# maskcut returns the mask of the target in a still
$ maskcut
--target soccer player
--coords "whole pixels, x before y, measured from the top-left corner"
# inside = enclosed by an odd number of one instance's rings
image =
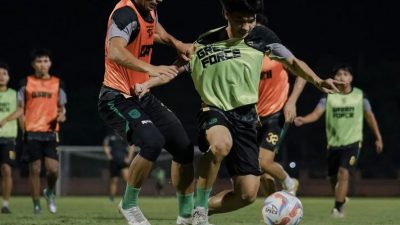
[[[118,185],[119,179],[121,176],[126,183],[128,179],[128,169],[131,162],[134,156],[135,151],[134,146],[129,146],[123,138],[117,134],[110,134],[105,137],[103,141],[103,149],[106,157],[109,161],[110,182],[109,191],[110,196],[109,197],[111,202],[113,202],[115,197]]]
[[[263,0],[222,0],[224,15],[228,22],[227,26],[212,30],[200,36],[195,43],[194,53],[187,68],[191,73],[194,85],[203,102],[203,106],[198,116],[199,124],[199,148],[205,152],[199,162],[195,205],[192,225],[208,225],[208,214],[229,212],[243,207],[255,201],[260,184],[259,151],[256,128],[257,119],[256,104],[258,100],[258,89],[263,59],[266,53],[271,59],[280,61],[295,74],[302,77],[323,91],[330,93],[336,91],[335,83],[332,79],[322,80],[303,62],[298,59],[287,49],[280,42],[279,38],[270,30],[263,26],[256,26],[256,14],[262,11]],[[233,180],[233,189],[225,190],[210,198],[209,197],[223,158],[226,158],[228,170]],[[152,79],[140,85],[136,85],[139,97],[146,92],[148,88],[168,82],[169,78],[165,76],[160,76]]]
[[[295,122],[296,126],[301,126],[305,124],[315,122],[325,113],[325,117],[328,155],[327,154],[328,166],[328,174],[335,198],[334,208],[332,210],[332,216],[336,218],[344,218],[344,212],[343,207],[347,195],[350,175],[356,164],[361,146],[363,137],[363,119],[364,116],[375,137],[376,150],[378,154],[382,152],[383,148],[382,138],[373,112],[370,103],[362,90],[352,86],[353,74],[351,66],[344,64],[335,67],[333,71],[334,79],[346,83],[340,86],[341,94],[330,94],[321,98],[313,112],[303,117],[296,117]]]
[[[22,114],[17,109],[17,95],[16,91],[8,87],[9,78],[9,68],[7,64],[3,62],[0,62],[0,160],[2,183],[2,192],[3,202],[1,212],[6,214],[11,213],[9,206],[9,200],[11,195],[12,187],[12,166],[14,165],[15,161],[16,154],[15,149],[15,140],[17,136],[17,123],[16,119]]]
[[[295,195],[298,187],[298,183],[297,179],[291,178],[279,163],[274,161],[275,155],[275,149],[279,141],[283,123],[292,123],[296,115],[296,102],[306,83],[304,79],[297,77],[292,92],[288,98],[289,91],[288,74],[283,65],[279,62],[271,59],[266,56],[263,63],[259,87],[259,100],[257,106],[257,110],[261,124],[257,130],[258,142],[260,145],[260,165],[263,172],[265,172],[261,177],[261,183],[260,187],[267,196],[275,192],[275,187],[274,178],[281,182],[282,187],[291,194]],[[266,26],[268,20],[263,14],[257,14],[257,24]]]
[[[40,196],[40,177],[42,158],[47,172],[47,187],[43,191],[43,195],[47,201],[48,210],[54,214],[57,210],[55,199],[55,187],[58,177],[59,167],[57,147],[59,139],[58,136],[60,127],[59,123],[66,121],[66,112],[65,105],[67,102],[66,94],[63,82],[57,77],[48,73],[52,65],[50,52],[45,49],[37,49],[32,52],[31,57],[34,74],[29,76],[21,82],[21,87],[18,92],[18,109],[24,112],[22,118],[24,137],[22,160],[28,163],[29,167],[29,174],[31,185],[31,192],[34,208],[34,213],[37,214],[41,213]]]
[[[172,182],[177,190],[179,213],[176,224],[190,224],[191,213],[193,206],[194,180],[193,157],[194,152],[193,147],[182,125],[174,113],[149,92],[139,100],[136,96],[132,96],[135,84],[144,82],[151,76],[157,76],[164,75],[174,77],[179,72],[175,66],[155,66],[150,64],[151,55],[154,41],[172,46],[177,50],[179,55],[187,60],[185,54],[192,44],[184,44],[166,32],[157,19],[156,7],[162,0],[121,0],[114,9],[109,19],[105,48],[105,73],[103,85],[100,92],[98,105],[99,113],[103,120],[120,135],[126,139],[130,145],[140,146],[140,151],[131,164],[129,170],[128,180],[124,196],[119,205],[119,209],[130,225],[150,225],[138,206],[138,198],[141,186],[149,174],[154,163],[164,147],[173,157],[171,169]]]

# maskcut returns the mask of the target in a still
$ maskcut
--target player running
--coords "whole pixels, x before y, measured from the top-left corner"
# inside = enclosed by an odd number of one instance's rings
[[[362,142],[363,137],[363,118],[365,117],[366,121],[375,137],[376,150],[378,154],[382,152],[383,148],[382,138],[373,112],[369,101],[362,90],[352,86],[353,74],[351,67],[348,65],[339,65],[333,69],[334,79],[346,83],[339,86],[341,94],[330,94],[321,98],[313,112],[303,117],[296,117],[295,122],[296,126],[300,126],[317,121],[325,112],[326,133],[328,145],[328,153],[327,157],[328,163],[328,174],[333,192],[335,197],[335,203],[332,212],[332,216],[336,218],[344,218],[344,206],[348,191],[349,181],[351,172],[355,168]]]

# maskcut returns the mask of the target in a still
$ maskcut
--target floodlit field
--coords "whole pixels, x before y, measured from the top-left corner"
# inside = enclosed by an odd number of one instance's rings
[[[51,215],[47,210],[44,198],[42,202],[43,211],[41,215],[33,215],[31,198],[26,197],[13,197],[11,200],[12,215],[0,214],[0,225],[42,225],[71,224],[78,225],[82,224],[91,225],[97,225],[126,224],[122,217],[117,211],[117,206],[118,198],[114,203],[110,203],[106,197],[62,197],[57,199],[59,212],[55,215]],[[308,225],[400,225],[400,198],[352,198],[346,207],[347,213],[346,218],[341,220],[331,218],[329,213],[333,204],[333,200],[328,198],[300,198],[305,208],[305,216],[301,224]],[[144,213],[148,218],[152,225],[174,225],[177,213],[176,200],[173,198],[141,198],[140,203]],[[261,211],[262,199],[258,199],[256,203],[244,209],[231,213],[211,217],[210,222],[216,225],[241,225],[245,224],[250,225],[262,225],[261,216]]]

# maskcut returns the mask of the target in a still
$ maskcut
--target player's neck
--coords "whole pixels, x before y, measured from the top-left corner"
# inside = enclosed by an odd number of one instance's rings
[[[350,94],[348,93],[352,92],[352,87],[353,86],[349,85],[345,87],[343,91],[344,94]]]
[[[50,79],[51,75],[48,73],[43,74],[41,73],[35,72],[35,77],[41,79]]]
[[[8,88],[7,85],[0,85],[0,92],[6,92]]]

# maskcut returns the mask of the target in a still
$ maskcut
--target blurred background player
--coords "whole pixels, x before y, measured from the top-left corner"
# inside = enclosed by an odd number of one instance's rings
[[[322,97],[313,112],[303,117],[296,117],[295,122],[296,126],[300,126],[317,121],[325,112],[325,116],[328,156],[327,155],[328,164],[328,173],[335,198],[335,204],[332,210],[332,216],[336,218],[344,218],[344,212],[343,207],[348,191],[350,174],[357,162],[363,138],[363,118],[365,117],[366,121],[375,137],[376,150],[378,154],[382,152],[383,146],[382,138],[373,112],[369,101],[361,89],[352,86],[353,74],[351,67],[345,64],[341,64],[333,68],[334,79],[340,81],[347,83],[339,86],[342,93],[332,94]]]
[[[9,68],[7,64],[3,62],[0,62],[0,160],[2,183],[2,190],[3,202],[1,210],[1,213],[11,213],[9,206],[9,201],[11,194],[13,182],[12,179],[12,166],[14,165],[16,157],[15,146],[15,140],[17,136],[17,119],[21,114],[17,109],[17,92],[14,90],[8,87],[9,78]]]
[[[257,130],[258,140],[260,144],[260,166],[264,173],[261,177],[260,189],[268,196],[276,191],[275,188],[274,178],[280,181],[282,188],[295,196],[298,186],[298,180],[290,177],[281,165],[274,161],[275,155],[275,150],[280,138],[283,122],[291,124],[296,116],[296,103],[299,96],[304,88],[306,81],[301,78],[297,77],[292,91],[288,99],[289,89],[288,74],[282,64],[265,56],[263,64],[259,87],[259,100],[257,106],[257,110],[261,125]],[[266,26],[268,21],[266,16],[257,13],[257,24]]]
[[[37,214],[41,212],[40,197],[40,178],[42,159],[46,170],[47,186],[43,191],[43,195],[46,199],[48,208],[51,213],[56,213],[57,209],[55,199],[55,185],[58,178],[59,167],[57,147],[58,146],[59,122],[65,122],[66,118],[65,114],[66,112],[65,105],[67,101],[63,83],[59,78],[49,73],[52,64],[50,53],[47,49],[38,49],[31,52],[32,66],[34,70],[34,74],[29,76],[21,82],[21,87],[18,93],[18,108],[24,113],[21,120],[24,133],[23,153],[22,160],[28,163],[31,186],[31,192],[34,208],[34,213]]]
[[[157,168],[154,168],[151,174],[151,175],[155,182],[155,187],[157,195],[160,196],[164,195],[164,190],[166,182],[166,172],[163,168],[159,167],[155,167]]]
[[[109,160],[110,183],[109,188],[109,198],[111,202],[113,202],[117,191],[119,179],[121,176],[126,183],[128,179],[128,169],[131,162],[134,156],[135,152],[135,146],[129,146],[127,142],[123,138],[117,134],[113,133],[113,134],[108,135],[104,138],[103,145],[103,149],[107,159]]]
[[[158,76],[163,75],[175,77],[179,70],[174,66],[155,66],[150,63],[154,42],[170,45],[176,49],[179,55],[187,60],[186,54],[193,45],[182,43],[166,32],[157,19],[156,9],[161,0],[121,0],[115,7],[109,18],[107,34],[105,44],[105,72],[103,85],[100,92],[98,106],[99,114],[104,121],[120,135],[126,139],[130,145],[138,146],[141,150],[130,165],[128,180],[124,196],[118,207],[120,211],[129,224],[138,225],[146,225],[150,224],[139,208],[138,200],[141,187],[148,176],[154,163],[164,147],[173,157],[171,171],[172,183],[177,190],[178,204],[178,211],[177,224],[189,224],[193,206],[194,178],[193,158],[194,150],[190,140],[181,123],[174,113],[170,110],[153,95],[149,92],[139,100],[134,94],[134,85],[148,80],[150,76]]]

